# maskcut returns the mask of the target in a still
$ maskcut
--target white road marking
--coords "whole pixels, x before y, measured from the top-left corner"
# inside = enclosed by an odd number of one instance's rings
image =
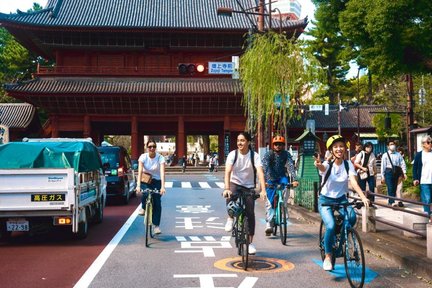
[[[173,182],[165,182],[165,187],[168,188],[172,188],[173,186]]]
[[[192,188],[192,186],[190,182],[181,182],[181,188]]]
[[[224,187],[224,182],[215,182],[215,183],[218,187],[223,189]]]
[[[211,186],[207,183],[209,182],[199,182],[200,187],[203,188],[211,188]]]
[[[128,230],[134,221],[138,214],[139,207],[140,209],[142,204],[139,204],[136,209],[117,233],[100,254],[75,285],[74,288],[84,288],[89,286],[102,267],[116,247]]]

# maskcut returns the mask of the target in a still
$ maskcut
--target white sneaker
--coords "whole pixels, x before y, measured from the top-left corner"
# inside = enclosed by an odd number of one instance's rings
[[[228,218],[226,223],[225,226],[225,231],[227,232],[231,232],[233,227],[233,220],[232,218]]]
[[[145,214],[145,210],[142,208],[140,208],[138,212],[138,215],[144,216]]]
[[[266,225],[265,232],[266,236],[270,236],[273,231],[273,229],[271,225],[271,223],[267,222]]]
[[[154,234],[161,234],[161,231],[159,226],[154,226]]]
[[[254,255],[256,254],[256,250],[255,246],[251,243],[248,247],[249,247],[248,250],[249,250],[248,253],[250,255]]]
[[[332,264],[330,260],[327,257],[323,262],[323,268],[325,271],[329,271],[333,270]]]

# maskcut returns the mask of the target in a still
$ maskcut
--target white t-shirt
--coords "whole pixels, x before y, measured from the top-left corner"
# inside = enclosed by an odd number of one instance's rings
[[[245,155],[244,155],[239,152],[237,154],[237,159],[234,164],[235,153],[235,149],[228,154],[226,161],[226,165],[233,165],[230,182],[249,188],[254,188],[254,174],[251,160],[250,151]],[[255,167],[262,167],[261,160],[258,153],[254,152],[254,163]]]
[[[330,198],[339,198],[345,195],[348,191],[348,184],[349,178],[343,161],[340,166],[335,163],[333,163],[331,172],[327,181],[322,188],[321,193],[323,195]],[[326,160],[323,164],[326,168],[324,172],[318,172],[322,177],[322,181],[324,181],[325,176],[329,168],[329,164]],[[357,174],[351,161],[347,161],[349,166],[349,175],[357,175]]]
[[[151,174],[153,179],[160,180],[161,180],[160,171],[160,165],[164,163],[165,163],[165,158],[161,155],[157,153],[156,154],[154,158],[150,158],[148,153],[144,153],[139,157],[138,161],[143,163],[143,172],[146,172]]]
[[[432,184],[432,152],[428,152],[422,151],[422,170],[420,182],[422,184]]]

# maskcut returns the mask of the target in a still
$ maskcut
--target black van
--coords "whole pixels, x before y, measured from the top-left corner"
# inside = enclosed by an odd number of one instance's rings
[[[125,148],[121,146],[102,146],[97,148],[100,152],[103,168],[105,172],[107,186],[106,191],[108,197],[121,197],[124,203],[128,204],[130,197],[135,196],[136,180],[130,158]]]

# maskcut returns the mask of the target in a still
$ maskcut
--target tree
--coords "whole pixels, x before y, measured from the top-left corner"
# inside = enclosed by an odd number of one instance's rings
[[[276,128],[279,130],[284,127],[293,111],[295,104],[300,104],[300,96],[303,95],[313,87],[318,86],[322,76],[319,63],[313,55],[305,49],[304,43],[300,42],[295,42],[284,35],[271,32],[261,34],[254,34],[250,36],[249,46],[246,51],[241,57],[240,62],[240,78],[242,82],[244,91],[243,104],[248,120],[248,129],[254,132],[257,127],[258,123],[266,123],[270,115],[273,115]]]
[[[31,74],[35,72],[37,60],[38,61],[42,60],[35,55],[30,54],[28,50],[18,43],[10,33],[5,28],[0,28],[0,83],[7,83],[19,81],[31,78]],[[17,101],[13,98],[6,96],[2,86],[0,89],[0,103],[9,102],[14,102]],[[38,3],[34,3],[32,8],[26,12],[29,12],[41,10],[42,8]]]
[[[350,0],[346,5],[346,9],[340,13],[339,21],[342,33],[357,48],[360,60],[366,64],[368,68],[379,75],[392,76],[408,73],[413,74],[423,72],[432,72],[432,36],[430,32],[432,27],[432,2],[428,0],[370,0],[356,1]]]
[[[350,83],[345,79],[350,67],[349,62],[352,57],[352,51],[346,39],[342,34],[339,27],[338,15],[345,7],[345,1],[323,1],[315,0],[314,3],[317,7],[315,14],[316,21],[311,22],[315,26],[306,34],[314,38],[307,41],[310,50],[316,57],[326,72],[326,85],[328,86],[319,93],[315,93],[314,97],[323,98],[328,98],[327,101],[333,104],[337,104],[337,94],[345,95],[344,90],[350,87]]]

